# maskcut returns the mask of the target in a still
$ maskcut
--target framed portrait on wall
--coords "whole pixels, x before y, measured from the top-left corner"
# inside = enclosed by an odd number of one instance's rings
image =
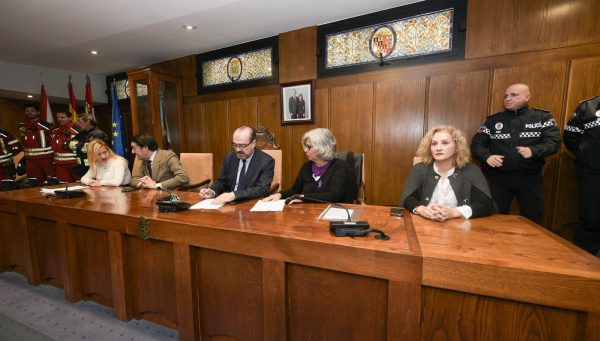
[[[281,122],[283,124],[291,124],[314,123],[315,121],[313,106],[314,98],[314,81],[309,80],[299,82],[283,84],[281,86],[281,113],[282,117]]]

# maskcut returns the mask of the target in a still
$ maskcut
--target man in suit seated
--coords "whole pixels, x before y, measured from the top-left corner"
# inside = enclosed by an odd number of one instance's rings
[[[256,143],[256,134],[253,128],[242,126],[234,131],[232,146],[234,151],[227,154],[224,160],[221,172],[214,184],[209,188],[200,190],[200,196],[204,198],[211,198],[215,197],[214,204],[222,204],[236,200],[240,201],[260,197],[265,197],[268,193],[274,174],[274,166],[275,162],[273,158],[255,147]]]
[[[156,189],[172,189],[189,184],[189,176],[183,168],[179,159],[173,151],[159,149],[156,141],[150,134],[144,133],[134,136],[131,143],[132,151],[142,163],[138,169],[134,169],[130,185]]]

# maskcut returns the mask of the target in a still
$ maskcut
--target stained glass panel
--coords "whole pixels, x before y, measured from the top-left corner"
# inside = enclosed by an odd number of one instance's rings
[[[435,54],[452,50],[452,33],[454,10],[451,8],[394,21],[326,35],[326,69],[330,69],[355,65],[379,62],[382,57],[386,60],[391,60],[415,56]]]
[[[270,78],[274,75],[271,68],[272,62],[272,48],[266,48],[245,53],[225,57],[208,61],[202,63],[202,81],[204,87],[243,82],[246,81]]]

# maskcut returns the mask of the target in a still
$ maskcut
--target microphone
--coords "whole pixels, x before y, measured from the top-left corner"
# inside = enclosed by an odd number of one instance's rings
[[[86,194],[84,191],[80,190],[75,190],[69,191],[68,187],[68,183],[65,183],[65,189],[63,190],[55,190],[54,193],[58,198],[76,198],[84,196]]]
[[[155,203],[159,206],[159,212],[162,213],[174,212],[186,210],[190,208],[191,204],[185,202],[181,202],[179,196],[167,189],[161,189],[165,191],[170,195],[156,199]]]
[[[378,229],[372,229],[367,221],[352,221],[350,213],[346,207],[340,204],[308,197],[302,197],[298,194],[295,194],[285,200],[286,204],[296,199],[306,202],[315,202],[324,203],[344,209],[347,214],[347,221],[330,221],[329,227],[331,232],[337,237],[350,236],[365,236],[370,232],[374,232],[378,233],[374,238],[381,240],[388,240],[391,238],[382,231]]]

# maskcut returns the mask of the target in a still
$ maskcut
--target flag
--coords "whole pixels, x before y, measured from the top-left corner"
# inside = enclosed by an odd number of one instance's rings
[[[69,76],[68,88],[69,96],[69,108],[68,110],[71,114],[72,118],[72,122],[74,122],[74,123],[78,121],[77,106],[77,101],[73,90],[72,79],[70,74]]]
[[[112,135],[112,148],[115,153],[122,156],[126,158],[126,153],[124,137],[121,118],[119,105],[116,90],[116,84],[117,83],[113,82],[111,87],[112,113]]]
[[[165,115],[164,108],[164,101],[163,94],[161,91],[159,94],[159,102],[160,118],[162,134],[163,141],[163,145],[166,150],[171,148],[171,141],[169,128],[168,121]]]
[[[43,82],[42,82],[40,94],[40,119],[44,121],[46,121],[52,124],[54,123],[54,119],[53,116],[47,96]]]
[[[85,97],[85,113],[95,118],[95,114],[91,88],[90,79],[89,75],[86,75]]]

